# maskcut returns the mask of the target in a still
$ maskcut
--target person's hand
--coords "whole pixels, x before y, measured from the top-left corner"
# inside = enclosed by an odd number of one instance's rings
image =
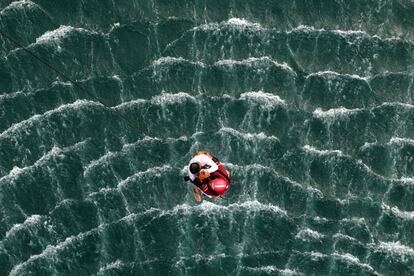
[[[201,170],[200,171],[198,177],[200,180],[201,181],[202,181],[210,176],[210,173],[207,171],[209,170],[203,169]]]

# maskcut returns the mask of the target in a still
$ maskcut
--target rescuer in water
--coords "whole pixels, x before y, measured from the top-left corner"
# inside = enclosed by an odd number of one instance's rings
[[[201,197],[200,190],[206,195],[213,198],[220,196],[226,191],[230,183],[229,173],[219,161],[218,159],[208,152],[204,151],[197,151],[189,163],[187,169],[188,175],[183,179],[186,181],[190,180],[193,184],[194,194],[195,200],[199,202],[201,201]]]

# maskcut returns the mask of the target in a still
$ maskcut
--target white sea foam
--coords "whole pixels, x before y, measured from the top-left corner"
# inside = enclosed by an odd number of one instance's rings
[[[313,112],[313,116],[317,118],[324,119],[328,119],[345,118],[349,116],[357,113],[361,111],[361,109],[349,109],[342,107],[338,108],[335,108],[324,111],[322,109],[318,108]]]
[[[53,146],[51,150],[37,160],[32,165],[21,168],[20,168],[16,166],[6,175],[0,178],[0,182],[1,181],[5,179],[13,179],[17,177],[21,174],[34,168],[43,166],[45,162],[58,155],[65,151],[69,151],[78,147],[86,143],[89,139],[87,139],[70,146],[66,147],[62,149],[56,146]]]
[[[310,251],[312,252],[305,252],[310,255],[313,260],[317,260],[320,259],[325,258],[328,256],[320,252]]]
[[[31,92],[16,91],[16,92],[9,93],[0,95],[0,102],[4,100],[6,100],[19,97],[27,97],[27,96],[35,93]]]
[[[122,261],[118,259],[119,260],[113,261],[115,262],[108,263],[101,267],[98,273],[102,273],[108,270],[112,269],[121,268],[123,264],[123,262]]]
[[[185,203],[180,205],[175,206],[172,210],[163,211],[161,215],[173,214],[181,212],[187,213],[191,212],[212,213],[219,213],[223,211],[243,210],[247,212],[269,211],[270,212],[279,214],[283,216],[287,216],[287,212],[279,207],[275,205],[269,204],[264,204],[256,200],[251,201],[247,201],[239,203],[233,203],[229,205],[225,206],[216,204],[208,201],[204,201],[200,204],[196,206],[191,206]]]
[[[74,32],[91,33],[91,32],[85,29],[81,28],[75,28],[71,26],[69,26],[61,25],[59,28],[45,33],[36,39],[36,44],[51,44],[55,45],[58,52],[62,51],[62,39]]]
[[[87,196],[88,198],[103,194],[105,195],[108,194],[116,192],[121,192],[117,189],[111,188],[104,187],[106,188],[103,188],[99,189],[99,191],[89,193]]]
[[[54,245],[49,245],[39,254],[30,256],[30,258],[25,261],[14,266],[9,274],[10,276],[21,275],[28,265],[33,262],[39,259],[45,258],[49,258],[54,255],[65,249],[73,243],[81,240],[89,236],[99,232],[110,224],[103,223],[94,228],[82,233],[68,237],[64,240]],[[144,215],[150,214],[154,212],[161,212],[161,209],[151,208],[138,214],[129,214],[116,221],[111,222],[114,223],[121,221],[129,221],[134,218],[139,216]],[[109,264],[109,266],[117,266],[122,264],[117,261]],[[71,201],[67,199],[62,202]]]
[[[28,260],[13,267],[9,275],[12,276],[19,275],[23,274],[23,272],[27,265],[28,265],[32,262],[37,260],[38,259],[44,258],[57,253],[58,252],[75,241],[83,238],[97,231],[99,229],[95,228],[87,232],[82,233],[76,236],[72,236],[68,237],[62,242],[56,245],[48,245],[44,251],[37,255],[32,255]]]
[[[32,8],[36,6],[37,6],[34,2],[27,0],[22,0],[20,1],[15,1],[11,3],[3,9],[0,12],[0,14],[6,13],[11,10],[15,9],[19,9]]]
[[[154,60],[152,64],[155,66],[163,65],[164,64],[177,63],[188,62],[187,60],[181,57],[172,57],[168,56],[166,57],[162,57],[156,60]]]
[[[279,106],[281,105],[286,106],[286,102],[283,100],[277,95],[275,95],[270,93],[266,93],[262,91],[253,91],[249,92],[241,93],[240,98],[242,100],[246,100],[253,103],[259,104],[266,108],[272,107]]]
[[[219,23],[209,23],[200,25],[193,28],[192,31],[199,31],[197,30],[206,31],[218,31],[224,28],[227,28],[241,31],[245,30],[254,31],[261,31],[266,30],[258,23],[254,23],[247,20],[243,18],[230,18],[229,20]]]
[[[223,127],[217,131],[217,133],[222,134],[229,134],[243,138],[245,140],[266,140],[264,139],[271,140],[275,140],[279,141],[280,140],[276,137],[271,135],[272,136],[268,136],[262,132],[260,133],[243,133],[239,131],[232,128],[227,127]]]
[[[14,124],[7,129],[0,133],[0,138],[4,138],[10,136],[12,136],[14,133],[15,132],[19,131],[24,126],[32,124],[37,121],[43,116],[39,114],[35,114],[37,115],[34,115],[28,119],[19,122]]]
[[[389,142],[389,144],[405,145],[409,144],[407,145],[414,145],[414,139],[407,138],[393,137],[392,137]]]
[[[367,81],[370,78],[354,74],[350,75],[351,74],[344,74],[333,71],[328,70],[326,71],[321,71],[313,73],[311,73],[305,78],[308,78],[314,76],[320,76],[330,78],[337,78],[342,77],[355,79]]]
[[[277,275],[292,276],[298,275],[302,275],[304,274],[294,271],[296,270],[284,269],[280,269],[275,266],[269,265],[269,266],[249,267],[244,267],[248,272],[255,273],[260,273],[258,274],[264,273],[272,275],[276,273]]]
[[[59,41],[69,33],[77,29],[75,27],[62,25],[59,28],[52,31],[49,31],[45,33],[36,39],[36,43],[40,43],[39,44],[43,43],[47,43],[53,41],[55,41],[53,42]]]
[[[162,57],[157,59],[152,62],[152,65],[157,67],[160,66],[170,65],[182,63],[187,63],[197,65],[202,67],[206,66],[203,63],[198,61],[196,62],[185,59],[181,57],[174,57],[168,56],[166,57]]]
[[[396,102],[385,102],[381,104],[380,107],[385,106],[395,107],[399,107],[404,109],[408,109],[409,110],[414,108],[414,105],[406,103]]]
[[[360,149],[362,150],[365,150],[371,147],[378,145],[378,143],[376,142],[365,142],[363,146],[362,145]]]
[[[20,168],[16,166],[9,172],[9,174],[4,176],[0,178],[0,180],[7,179],[13,179],[17,177],[21,174],[27,171],[29,171],[33,168],[39,166],[41,166],[52,157],[61,153],[61,149],[55,146],[52,149],[35,162],[33,165],[24,167],[25,168]]]
[[[179,93],[162,93],[153,97],[152,98],[148,100],[142,99],[138,99],[126,102],[124,102],[114,107],[115,109],[119,109],[136,105],[140,105],[150,103],[158,105],[179,104],[187,101],[191,101],[195,103],[197,101],[195,97],[187,93],[181,92],[177,92]]]
[[[97,159],[92,161],[85,167],[84,171],[84,175],[85,175],[89,172],[88,171],[97,166],[103,163],[104,163],[113,156],[114,156],[120,153],[116,152],[112,152],[110,151],[105,154]]]
[[[124,102],[114,107],[116,109],[120,109],[126,107],[134,106],[137,105],[144,104],[148,101],[144,99],[134,99],[136,100],[132,100],[130,101]]]
[[[317,31],[313,26],[301,25],[298,26],[294,28],[290,31],[287,33],[298,32],[303,32],[308,33]]]
[[[376,250],[388,253],[392,255],[396,255],[402,257],[407,256],[414,257],[414,249],[406,245],[400,243],[400,241],[396,241],[398,242],[380,242]]]
[[[319,155],[332,155],[345,156],[342,151],[338,150],[322,150],[316,149],[316,148],[309,145],[305,145],[303,148],[305,151]]]
[[[335,253],[331,254],[335,257],[345,260],[352,263],[361,264],[358,258],[348,253],[344,254]]]
[[[119,75],[115,74],[113,76],[112,74],[112,79],[113,79],[119,82],[123,82],[122,81]]]
[[[342,254],[335,252],[334,253],[329,255],[318,252],[310,251],[312,252],[305,252],[305,254],[309,255],[314,261],[321,259],[331,257],[341,260],[347,263],[353,264],[364,268],[369,270],[370,271],[374,271],[374,269],[369,265],[365,263],[361,263],[358,258],[348,253],[344,254]]]
[[[370,35],[363,31],[359,30],[338,30],[340,29],[332,30],[327,29],[329,30],[323,28],[317,29],[312,26],[303,25],[299,25],[287,33],[298,32],[312,33],[317,32],[329,32],[337,34],[343,37],[353,36],[357,35],[358,36],[363,36],[370,37],[368,36]]]
[[[118,22],[116,22],[112,24],[111,25],[109,32],[111,32],[115,29],[119,28],[120,27],[120,23]]]
[[[274,171],[274,169],[273,168],[256,163],[244,165],[239,165],[231,163],[223,163],[224,166],[231,168],[235,170],[248,170],[246,171],[255,170],[263,170]]]
[[[335,258],[343,261],[346,263],[356,265],[362,268],[364,268],[371,272],[375,271],[372,266],[368,265],[370,264],[363,263],[355,256],[349,253],[341,254],[336,252],[331,255]]]
[[[195,254],[191,256],[187,257],[180,257],[180,260],[176,262],[178,263],[182,262],[184,260],[189,260],[189,259],[193,260],[197,262],[202,261],[211,261],[220,258],[225,258],[228,256],[224,253],[219,253],[221,254],[205,255],[199,254]]]
[[[51,85],[52,87],[61,86],[65,86],[69,87],[70,86],[74,86],[74,84],[72,82],[68,81],[54,80],[56,81],[53,81]]]
[[[303,241],[310,241],[320,239],[324,237],[324,235],[318,232],[308,228],[307,228],[299,231],[295,237],[295,238],[299,239]]]
[[[356,242],[358,241],[354,238],[350,236],[340,233],[335,233],[337,234],[333,235],[334,240],[335,239],[342,240],[346,240]]]
[[[414,178],[404,177],[403,177],[399,179],[400,181],[406,184],[414,184]]]
[[[279,272],[280,270],[275,266],[262,266],[258,267],[244,267],[247,271],[252,272],[264,272],[269,274],[272,273]]]
[[[94,102],[92,101],[82,100],[78,100],[74,102],[74,103],[62,105],[57,108],[48,111],[42,114],[37,114],[25,120],[18,123],[14,124],[0,134],[0,138],[4,138],[10,136],[14,136],[16,132],[21,131],[25,126],[29,126],[34,124],[36,122],[46,117],[46,118],[56,113],[60,113],[64,112],[68,110],[82,108],[80,107],[93,106],[100,106],[99,103]]]
[[[340,220],[342,222],[349,222],[360,225],[366,225],[366,223],[365,218],[361,217],[353,217],[349,218],[345,218]]]
[[[236,60],[228,59],[220,60],[214,63],[214,65],[219,66],[229,66],[242,65],[246,65],[250,66],[258,64],[270,64],[283,69],[290,72],[291,74],[296,75],[295,71],[286,63],[279,63],[268,56],[263,56],[261,57],[252,57],[242,60]]]
[[[144,144],[159,141],[163,141],[163,140],[157,137],[144,136],[144,138],[133,143],[125,144],[123,145],[121,150],[116,152],[112,152],[110,151],[99,157],[99,158],[92,161],[87,165],[85,167],[84,172],[84,176],[97,166],[110,162],[110,159],[115,158],[124,154],[135,148],[142,146]],[[184,136],[177,138],[167,138],[168,141],[172,141],[182,140]]]
[[[173,168],[169,165],[164,165],[162,166],[153,167],[146,169],[148,170],[138,172],[130,176],[118,183],[117,188],[121,188],[126,185],[130,182],[133,182],[140,178],[147,176],[160,176],[166,172],[171,171]]]
[[[301,273],[300,273],[294,270],[293,270],[286,268],[282,270],[279,270],[279,273],[281,273],[281,275],[288,276],[295,276],[293,275],[301,276],[305,274]]]
[[[6,238],[8,237],[17,231],[18,231],[21,229],[25,228],[30,225],[38,224],[41,220],[42,217],[39,215],[33,215],[29,217],[22,223],[16,224],[6,233]]]
[[[352,35],[369,36],[366,32],[359,30],[332,30],[332,32],[336,33],[344,37]]]
[[[360,167],[362,169],[366,172],[372,175],[373,175],[378,178],[387,181],[397,180],[398,182],[398,179],[388,178],[390,177],[384,177],[384,176],[379,174],[375,172],[367,165],[360,159],[357,159],[356,162]]]
[[[222,164],[226,167],[231,171],[240,171],[250,172],[253,170],[260,172],[264,172],[276,175],[277,177],[282,179],[291,185],[302,189],[306,189],[309,193],[322,197],[323,193],[319,190],[309,185],[310,186],[303,185],[293,180],[286,176],[282,175],[281,175],[273,168],[259,164],[255,163],[246,165],[238,165],[230,163],[224,163]]]
[[[315,216],[317,217],[313,217],[313,220],[317,222],[328,222],[328,219],[323,217]]]
[[[159,95],[155,96],[150,101],[156,104],[160,104],[162,105],[169,104],[182,103],[188,100],[195,102],[196,100],[194,97],[188,94],[183,92],[173,94],[171,93],[163,93]]]
[[[187,204],[178,205],[174,208],[170,210],[163,210],[156,208],[150,208],[142,212],[130,214],[112,223],[115,223],[121,221],[129,221],[142,216],[148,215],[155,216],[174,215],[180,212],[200,212],[205,213],[221,211],[243,210],[247,212],[262,211],[270,211],[285,216],[287,216],[285,211],[276,206],[268,204],[263,204],[257,201],[250,201],[239,203],[234,203],[227,206],[221,206],[210,202],[205,201],[197,206],[190,206]],[[109,225],[104,223],[86,232],[81,233],[75,236],[70,236],[63,241],[55,245],[48,245],[44,251],[39,254],[31,256],[28,260],[13,267],[10,276],[20,275],[29,264],[41,258],[49,258],[64,249],[72,243],[80,240],[100,231]],[[213,259],[217,256],[226,256],[223,254],[214,254]],[[121,264],[116,261],[108,265],[112,264],[116,266]]]
[[[390,207],[384,204],[383,203],[383,208],[391,211],[395,216],[405,219],[413,220],[414,218],[414,211],[403,211],[398,208],[399,207],[393,206],[395,207]]]
[[[318,189],[314,187],[311,186],[311,185],[307,185],[309,186],[306,186],[306,190],[313,196],[317,198],[321,198],[323,197],[323,193]],[[294,182],[297,185],[302,187],[303,186],[298,183]]]
[[[252,200],[254,201],[247,201],[240,203],[235,203],[228,205],[229,210],[234,208],[237,209],[240,207],[245,209],[248,211],[269,211],[275,213],[281,214],[285,216],[287,216],[287,212],[278,206],[270,204],[264,204],[256,200]]]
[[[17,166],[14,166],[12,170],[10,171],[9,175],[10,177],[14,177],[22,172],[22,169]]]
[[[261,29],[261,25],[258,23],[254,23],[250,22],[243,18],[230,18],[227,22],[228,25],[232,25],[242,27],[246,27],[258,29]]]
[[[355,40],[367,39],[373,41],[377,40],[394,42],[395,41],[402,41],[407,42],[403,39],[401,37],[397,37],[393,36],[385,38],[378,35],[372,35],[362,30],[347,30],[333,29],[315,28],[312,26],[300,25],[287,32],[288,34],[297,32],[304,33],[331,33],[335,35],[341,36],[347,40],[352,40],[348,43],[354,43]]]

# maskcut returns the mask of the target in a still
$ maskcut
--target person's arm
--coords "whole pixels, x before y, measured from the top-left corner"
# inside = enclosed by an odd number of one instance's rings
[[[194,193],[194,197],[197,202],[201,202],[202,198],[200,193],[199,188],[198,188],[195,186],[193,186]]]

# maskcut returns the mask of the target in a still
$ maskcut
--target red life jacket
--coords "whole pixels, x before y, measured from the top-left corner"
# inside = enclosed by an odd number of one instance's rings
[[[219,161],[218,159],[208,152],[204,151],[199,151],[194,155],[204,154],[211,158],[218,166],[218,169],[214,172],[210,174],[210,177],[202,182],[198,181],[192,182],[198,187],[199,187],[202,192],[211,197],[217,197],[223,195],[228,188],[230,184],[229,172]]]

